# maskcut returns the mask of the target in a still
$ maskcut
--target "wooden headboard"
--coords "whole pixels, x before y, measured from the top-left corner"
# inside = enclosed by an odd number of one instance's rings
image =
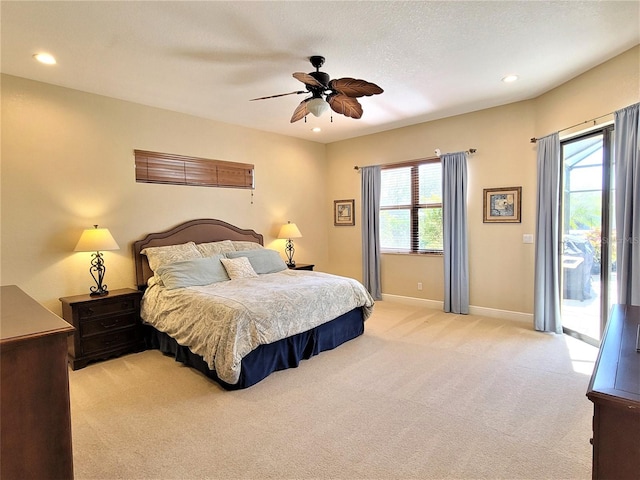
[[[263,245],[263,235],[259,234],[253,230],[239,228],[223,221],[215,219],[200,219],[189,221],[178,225],[166,231],[157,233],[150,233],[140,240],[134,242],[133,249],[136,272],[136,282],[139,289],[145,290],[148,279],[153,276],[153,272],[150,268],[146,256],[140,253],[144,248],[181,244],[191,241],[195,243],[202,243],[226,240],[249,241]]]

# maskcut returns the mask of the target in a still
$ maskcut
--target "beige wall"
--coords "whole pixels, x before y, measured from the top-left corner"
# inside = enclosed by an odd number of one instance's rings
[[[360,214],[359,174],[352,169],[355,164],[362,166],[429,157],[433,157],[436,147],[443,152],[455,152],[472,148],[478,149],[468,160],[468,176],[469,180],[468,203],[470,298],[471,304],[512,311],[525,312],[532,308],[533,245],[521,243],[523,233],[534,233],[536,171],[535,166],[535,148],[528,142],[534,127],[533,102],[520,102],[509,105],[413,126],[329,145],[327,151],[330,179],[329,198],[356,198],[356,208]],[[443,297],[443,264],[441,256],[384,254],[382,260],[382,292],[386,294],[442,301]],[[482,219],[482,188],[523,186],[522,224],[483,224]],[[354,227],[333,227],[330,231],[330,267],[343,274],[361,278],[360,217]],[[423,283],[423,291],[418,291],[417,282]]]
[[[352,167],[389,163],[433,156],[436,147],[443,152],[453,152],[475,148],[479,151],[468,160],[469,177],[468,208],[470,281],[470,302],[472,306],[530,314],[533,308],[534,245],[522,243],[522,234],[535,232],[536,172],[536,149],[529,138],[546,134],[638,102],[640,98],[639,62],[640,47],[636,47],[535,99],[331,144],[326,148],[330,182],[328,189],[328,199],[356,198],[357,216],[360,211],[360,179]],[[439,301],[443,299],[443,259],[436,256],[387,254],[382,256],[382,294]],[[362,279],[360,234],[361,218],[357,217],[356,227],[331,227],[329,231],[329,249],[330,268],[342,274]],[[483,224],[482,219],[482,190],[487,187],[523,186],[522,224]],[[418,291],[417,282],[422,282],[424,290]]]
[[[131,243],[149,232],[162,230],[192,218],[218,218],[265,234],[265,244],[283,252],[283,241],[274,240],[280,225],[288,220],[296,222],[305,236],[295,242],[297,261],[316,264],[320,270],[361,278],[360,176],[352,167],[395,162],[433,156],[436,147],[447,153],[476,147],[477,153],[469,158],[470,301],[473,306],[531,314],[533,307],[533,245],[522,243],[522,235],[535,230],[536,149],[528,140],[639,101],[639,46],[538,98],[530,100],[327,145],[293,139],[8,76],[2,76],[1,284],[16,284],[56,313],[60,312],[58,297],[86,292],[92,281],[88,273],[89,254],[72,252],[82,230],[96,223],[109,228],[123,249],[104,253],[108,269],[105,282],[112,289],[134,285]],[[256,190],[253,197],[245,190],[139,184],[134,181],[133,148],[256,164]],[[443,296],[441,256],[383,255],[383,294],[439,301]],[[523,186],[522,224],[482,224],[482,188],[503,186]],[[333,200],[356,198],[356,227],[334,227],[332,213]],[[417,291],[417,282],[423,282],[423,291]]]
[[[274,240],[282,223],[295,221],[305,237],[295,241],[297,261],[316,263],[321,269],[328,263],[327,226],[315,220],[328,208],[326,197],[327,174],[324,145],[232,126],[176,113],[8,76],[2,76],[2,183],[1,280],[3,285],[15,284],[56,313],[60,313],[59,297],[87,292],[93,281],[88,272],[90,254],[72,252],[83,229],[95,224],[108,227],[121,247],[120,251],[104,252],[107,269],[105,282],[110,289],[135,286],[131,244],[148,232],[161,231],[193,218],[219,218],[243,228],[251,228],[265,235],[265,244],[283,252],[284,240]],[[255,164],[256,187],[253,199],[249,190],[144,184],[135,183],[133,149],[140,149]]]
[[[535,106],[536,123],[535,136],[540,137],[577,124],[575,128],[561,132],[561,137],[593,126],[593,122],[584,122],[595,117],[607,114],[638,102],[640,98],[640,46],[637,46],[605,63],[596,67],[536,99]],[[613,115],[598,120],[599,124],[613,121]]]

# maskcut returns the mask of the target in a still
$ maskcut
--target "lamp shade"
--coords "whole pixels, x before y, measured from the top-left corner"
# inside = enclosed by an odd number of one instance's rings
[[[119,250],[119,246],[107,228],[99,228],[96,224],[93,228],[84,230],[74,250],[74,251],[83,252],[114,250]]]
[[[321,116],[329,107],[328,103],[324,99],[316,97],[308,101],[306,106],[307,106],[308,111],[317,117]]]
[[[302,235],[295,223],[288,222],[282,226],[278,235],[278,238],[281,239],[302,238]]]

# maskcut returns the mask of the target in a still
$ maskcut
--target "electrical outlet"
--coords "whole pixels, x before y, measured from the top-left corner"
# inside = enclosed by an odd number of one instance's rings
[[[417,288],[420,292],[423,288],[423,286],[422,282],[418,282],[417,284]]]
[[[523,234],[523,243],[527,244],[531,244],[534,243],[534,238],[533,234]]]

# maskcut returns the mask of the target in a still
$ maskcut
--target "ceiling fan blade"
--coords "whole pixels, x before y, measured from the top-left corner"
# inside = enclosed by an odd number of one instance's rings
[[[370,96],[373,95],[383,93],[383,89],[373,83],[363,80],[346,77],[344,78],[336,79],[329,81],[329,88],[339,93],[352,97]]]
[[[339,93],[337,94],[331,94],[327,96],[327,101],[332,109],[334,111],[351,118],[357,119],[361,118],[363,112],[361,104],[357,100],[356,98],[350,97],[344,94]]]
[[[295,92],[283,93],[285,94],[280,94],[269,96],[262,97],[251,99],[248,101],[253,101],[267,99],[285,96],[295,94],[305,94],[309,92],[307,91],[293,91]]]
[[[293,77],[308,86],[313,87],[321,88],[325,89],[327,87],[324,85],[315,78],[309,74],[300,72],[295,72],[297,73],[293,73]]]
[[[307,115],[309,114],[308,107],[307,109],[307,104],[310,99],[311,98],[307,98],[302,101],[295,110],[291,118],[290,123],[293,123],[303,118]]]

